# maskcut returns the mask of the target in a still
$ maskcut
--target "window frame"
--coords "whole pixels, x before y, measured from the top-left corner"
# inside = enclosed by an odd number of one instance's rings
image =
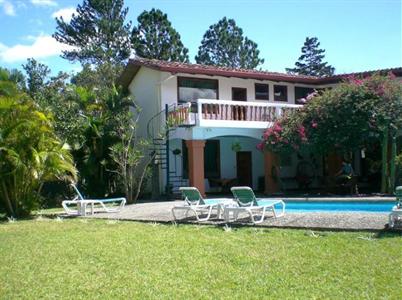
[[[289,97],[288,88],[290,88],[286,85],[280,84],[274,84],[273,89],[274,99],[272,99],[276,102],[289,102],[289,100],[288,95]],[[286,99],[283,100],[279,100],[275,97],[277,97],[275,94],[275,87],[281,87],[285,88],[285,94],[284,98]]]
[[[269,101],[269,84],[263,83],[254,83],[254,90],[255,94],[254,92],[255,98],[257,100],[265,100]],[[267,98],[265,98],[257,97],[257,86],[266,86],[267,88]]]
[[[215,82],[216,86],[216,100],[219,100],[219,80],[217,79],[212,79],[196,77],[177,76],[177,103],[179,104],[185,102],[180,100],[180,84],[181,80],[187,80],[200,81],[204,81]],[[190,101],[191,103],[195,103],[196,102]],[[214,98],[213,100],[215,100]]]
[[[312,87],[305,86],[301,86],[295,85],[294,87],[295,103],[296,104],[303,104],[305,103],[300,103],[299,100],[303,98],[305,98],[312,92],[314,92],[314,90],[318,90],[316,88]],[[313,90],[311,92],[306,94],[304,97],[298,98],[297,97],[296,93],[296,89],[309,89]]]

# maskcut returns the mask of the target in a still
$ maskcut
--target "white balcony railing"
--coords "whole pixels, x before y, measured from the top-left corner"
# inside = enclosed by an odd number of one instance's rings
[[[267,128],[270,124],[285,114],[302,106],[302,105],[271,103],[266,103],[245,101],[212,100],[210,99],[198,99],[196,104],[197,106],[196,112],[193,112],[196,108],[189,103],[176,105],[170,108],[168,114],[168,124],[175,127],[180,126],[196,125],[202,127],[231,127],[254,128]]]
[[[198,109],[197,118],[196,116],[198,126],[212,127],[232,127],[255,128],[267,128],[269,125],[280,117],[291,111],[298,109],[302,105],[273,103],[267,103],[244,101],[211,100],[209,99],[200,99],[197,101]]]

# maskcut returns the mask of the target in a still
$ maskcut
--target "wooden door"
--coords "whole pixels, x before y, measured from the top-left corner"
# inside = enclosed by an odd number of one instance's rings
[[[232,120],[246,120],[247,118],[247,109],[243,106],[234,106],[232,110]],[[232,90],[232,100],[237,101],[247,101],[247,89],[245,88],[241,88],[233,87]]]
[[[251,151],[238,151],[237,153],[236,151],[237,171],[237,175],[238,185],[241,186],[247,186],[252,187],[252,155]]]

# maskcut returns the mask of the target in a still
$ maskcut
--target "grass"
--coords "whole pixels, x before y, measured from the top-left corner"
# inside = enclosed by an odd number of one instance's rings
[[[379,238],[370,233],[348,233],[312,232],[300,230],[263,229],[251,228],[229,229],[206,226],[145,224],[140,223],[79,219],[69,220],[40,218],[27,221],[5,222],[0,224],[0,299],[20,298],[35,299],[71,298],[104,299],[115,298],[176,299],[203,298],[216,299],[307,298],[311,299],[342,298],[401,299],[402,237],[396,234],[385,235]]]

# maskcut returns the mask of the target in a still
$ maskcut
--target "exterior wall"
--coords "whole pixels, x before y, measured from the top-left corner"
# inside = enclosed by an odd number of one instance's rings
[[[221,178],[236,178],[237,174],[236,157],[236,152],[232,150],[233,143],[239,143],[241,147],[241,151],[251,151],[252,161],[252,180],[253,184],[252,188],[256,190],[258,187],[258,178],[264,176],[264,157],[262,152],[256,149],[256,146],[259,142],[259,140],[243,137],[219,137],[220,143],[220,157],[221,161],[220,165],[221,171]]]
[[[297,84],[282,82],[265,81],[250,79],[245,79],[230,77],[231,78],[216,76],[197,75],[185,74],[177,74],[173,75],[166,72],[161,72],[161,77],[162,83],[161,87],[162,103],[162,107],[166,104],[172,104],[177,103],[178,96],[177,81],[177,77],[189,77],[211,79],[217,79],[219,83],[219,99],[224,100],[232,100],[232,87],[245,88],[247,89],[247,100],[249,101],[294,104],[295,102],[294,86],[316,88],[327,87],[325,86],[314,86],[303,84]],[[265,100],[255,100],[255,83],[269,84],[269,101]],[[286,85],[288,88],[288,102],[274,101],[274,85]]]
[[[241,151],[251,151],[252,159],[252,172],[253,188],[258,189],[258,178],[264,176],[264,162],[263,153],[255,148],[259,141],[260,140],[244,137],[216,137],[212,140],[219,140],[220,144],[220,164],[221,178],[231,179],[232,178],[236,178],[237,174],[236,163],[236,152],[232,150],[233,143],[239,143],[241,147]],[[175,139],[170,141],[170,148],[171,152],[177,148],[182,151],[179,155],[174,155],[171,153],[170,158],[171,172],[176,168],[177,174],[175,175],[182,176],[183,164],[183,158],[182,139]],[[165,184],[165,177],[163,180]]]
[[[139,120],[138,135],[142,137],[147,137],[147,123],[156,113],[160,111],[160,90],[159,86],[160,78],[160,72],[147,68],[141,68],[138,72],[133,81],[130,83],[129,88],[130,93],[134,96],[134,99],[141,109]]]

